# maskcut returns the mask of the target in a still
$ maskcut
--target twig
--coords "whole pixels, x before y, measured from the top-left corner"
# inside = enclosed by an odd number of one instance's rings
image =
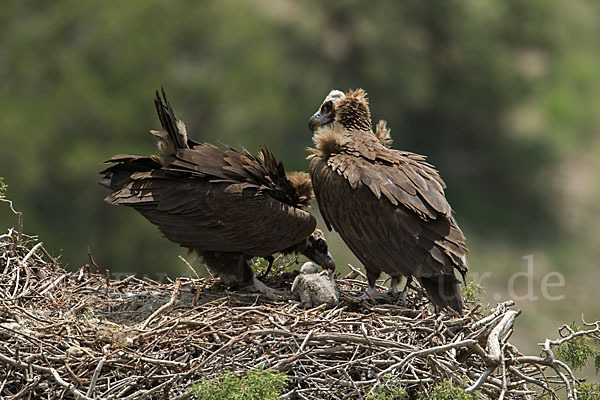
[[[46,373],[51,375],[54,379],[61,387],[66,388],[74,395],[84,400],[93,400],[85,395],[74,387],[73,385],[63,380],[58,373],[54,368],[49,368],[40,366],[33,364],[27,364],[19,362],[9,357],[0,354],[0,361],[8,364],[14,367],[26,370],[30,368],[34,370]]]
[[[39,294],[44,296],[47,292],[55,287],[67,277],[70,274],[66,273],[60,276],[50,283],[40,289],[42,289]]]
[[[194,275],[196,279],[200,279],[200,278],[197,272],[193,267],[185,258],[180,255],[178,255],[178,258],[191,270]]]
[[[41,398],[52,392],[58,397],[100,400],[166,398],[187,399],[192,397],[187,388],[203,379],[217,378],[225,369],[238,373],[260,366],[287,372],[289,388],[283,398],[320,399],[364,398],[369,392],[387,385],[400,385],[408,391],[430,393],[439,379],[447,379],[484,399],[532,399],[539,394],[553,396],[565,390],[569,399],[575,399],[576,379],[569,366],[554,356],[552,349],[580,337],[600,338],[600,322],[584,323],[585,331],[576,332],[566,325],[561,328],[557,339],[544,341],[542,357],[522,355],[509,341],[518,312],[510,310],[511,302],[500,303],[491,313],[475,306],[459,318],[446,313],[434,314],[415,293],[409,293],[408,308],[396,305],[357,301],[355,293],[365,291],[366,281],[346,278],[336,281],[343,295],[341,305],[331,308],[319,307],[306,311],[290,303],[272,302],[262,297],[219,289],[211,279],[199,278],[192,269],[191,277],[163,283],[131,276],[122,281],[114,281],[102,274],[81,271],[71,275],[39,251],[37,238],[23,234],[23,240],[16,245],[17,229],[9,229],[7,235],[0,235],[0,313],[0,369],[7,372],[0,379],[0,398],[30,397]],[[195,286],[201,295],[195,305],[188,301],[176,302],[192,296],[181,289]],[[281,274],[272,280],[278,290],[289,289],[290,282]],[[45,300],[49,294],[55,295],[54,302]],[[40,295],[23,297],[23,293],[35,293]]]
[[[392,371],[397,369],[401,369],[405,364],[413,358],[420,356],[426,356],[428,355],[446,351],[452,349],[473,345],[477,343],[477,341],[472,339],[468,339],[457,342],[425,349],[418,351],[413,352],[404,358],[401,362],[394,364],[386,369],[382,371],[377,374],[377,384],[379,385],[382,378],[388,373]]]
[[[520,314],[520,311],[510,310],[506,312],[501,320],[491,332],[489,336],[488,335],[487,347],[490,357],[494,362],[499,363],[501,356],[500,342],[503,336],[510,330],[514,323],[515,318]]]
[[[106,357],[103,357],[99,362],[93,373],[89,388],[86,394],[88,396],[93,396],[99,375],[106,361]]]
[[[174,305],[175,301],[180,289],[181,285],[181,280],[177,280],[171,296],[170,300],[158,309],[145,320],[141,327],[142,330],[145,330],[151,321],[163,312]]]
[[[43,246],[43,242],[39,242],[23,257],[21,261],[22,265],[26,265],[26,264],[29,259],[39,248]]]
[[[94,267],[96,275],[97,274],[98,274],[100,270],[100,269],[96,263],[92,255],[90,247],[88,245],[87,251],[88,257],[90,261],[90,264]]]
[[[465,388],[465,392],[470,393],[471,393],[478,389],[485,381],[495,369],[495,365],[491,367],[487,367],[486,369],[480,376],[475,383],[466,389]]]
[[[348,267],[355,273],[362,277],[363,279],[367,280],[367,278],[365,274],[359,269],[355,267],[348,263]]]

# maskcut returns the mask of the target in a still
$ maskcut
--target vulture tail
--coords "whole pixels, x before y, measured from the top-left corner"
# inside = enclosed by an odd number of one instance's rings
[[[461,292],[460,283],[454,275],[440,275],[435,277],[421,277],[420,282],[426,291],[429,298],[434,305],[440,308],[451,308],[463,316],[463,301]]]
[[[173,155],[178,149],[189,148],[189,143],[196,144],[188,139],[185,125],[182,120],[177,120],[163,88],[161,88],[161,92],[156,91],[155,101],[155,105],[162,127],[162,132],[154,131],[150,132],[161,140],[158,145],[164,156]]]

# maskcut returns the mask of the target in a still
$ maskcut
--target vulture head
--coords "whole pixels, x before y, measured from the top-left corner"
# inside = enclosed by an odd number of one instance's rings
[[[336,266],[333,258],[331,254],[328,250],[327,242],[322,231],[317,228],[308,238],[299,245],[299,252],[306,256],[306,257],[320,265],[324,269],[334,271]]]
[[[320,128],[331,124],[334,128],[341,125],[341,127],[347,130],[357,130],[370,131],[372,130],[370,113],[367,95],[363,89],[357,89],[344,93],[338,90],[332,90],[327,96],[316,113],[309,119],[309,129],[314,132]]]

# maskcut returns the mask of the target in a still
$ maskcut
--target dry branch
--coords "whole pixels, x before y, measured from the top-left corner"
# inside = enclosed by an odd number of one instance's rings
[[[401,385],[411,393],[429,392],[438,380],[447,379],[484,399],[533,399],[565,392],[568,399],[575,399],[576,380],[570,368],[554,356],[553,348],[582,335],[600,337],[600,322],[584,323],[589,330],[574,332],[568,327],[560,328],[561,338],[542,343],[542,356],[526,356],[519,353],[508,341],[519,311],[511,310],[512,302],[506,302],[487,312],[476,307],[460,317],[434,313],[417,294],[409,296],[407,307],[395,304],[379,304],[361,299],[366,283],[355,276],[338,281],[344,300],[334,309],[320,307],[305,311],[292,302],[272,301],[253,294],[219,291],[213,280],[180,278],[174,283],[165,284],[133,277],[106,283],[105,276],[80,270],[73,272],[63,270],[36,239],[11,228],[6,234],[0,235],[0,321],[0,399],[39,398],[48,393],[61,393],[65,399],[189,399],[187,388],[203,379],[217,376],[227,369],[237,372],[260,366],[284,371],[290,379],[287,393],[282,397],[291,399],[358,398],[389,385]],[[288,291],[292,281],[281,274],[273,277],[269,285]],[[90,263],[100,271],[90,252]],[[200,292],[198,304],[194,304],[194,295]]]

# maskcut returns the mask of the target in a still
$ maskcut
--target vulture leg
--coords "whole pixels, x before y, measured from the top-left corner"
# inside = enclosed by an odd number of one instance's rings
[[[209,268],[214,274],[220,278],[223,283],[231,288],[236,288],[238,289],[251,286],[271,300],[281,300],[285,298],[283,293],[269,287],[262,282],[254,275],[250,266],[244,256],[240,253],[205,252],[203,256],[206,263]]]
[[[410,275],[409,274],[406,278],[406,282],[405,286],[402,290],[401,292],[402,294],[402,304],[405,308],[407,305],[407,300],[409,288],[412,281],[412,276]]]
[[[376,286],[376,281],[380,274],[380,271],[376,270],[367,269],[366,272],[368,283],[368,287],[365,294],[362,295],[361,298],[366,299],[379,300],[386,299],[389,295],[386,293],[381,293],[377,291]]]
[[[394,275],[391,279],[390,286],[388,290],[388,294],[393,297],[395,297],[397,296],[399,292],[397,287],[400,279],[402,278]]]
[[[225,252],[202,252],[202,257],[212,276],[219,278],[222,283],[229,287],[244,287],[252,284],[252,278],[253,274],[251,269],[241,253]]]
[[[273,300],[285,300],[286,298],[285,294],[266,285],[262,282],[255,276],[253,276],[253,286],[260,292],[265,295],[268,299]]]
[[[268,275],[269,274],[273,264],[274,260],[275,260],[273,256],[271,255],[268,256],[264,259],[268,261],[268,265],[266,269],[258,278],[261,279],[265,279]]]

